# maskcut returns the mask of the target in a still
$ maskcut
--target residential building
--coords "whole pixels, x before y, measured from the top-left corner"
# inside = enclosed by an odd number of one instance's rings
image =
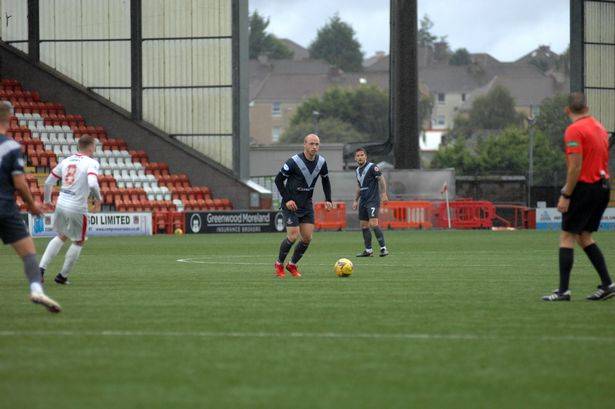
[[[322,95],[326,89],[335,84],[340,74],[328,64],[319,60],[277,60],[267,61],[262,59],[250,61],[250,128],[251,142],[258,144],[269,144],[275,142],[288,127],[297,106],[308,98]]]
[[[455,66],[435,61],[433,49],[420,47],[418,51],[419,79],[421,92],[433,95],[434,101],[431,123],[427,125],[431,140],[453,127],[455,118],[460,112],[469,108],[473,100],[498,85],[506,87],[515,99],[517,110],[528,116],[532,113],[536,115],[543,100],[569,89],[569,81],[566,74],[552,69],[544,72],[533,62],[536,58],[553,60],[557,56],[544,46],[513,63],[504,63],[485,53],[471,54],[472,64],[465,66]],[[293,60],[268,61],[263,59],[250,62],[250,86],[251,142],[258,144],[269,144],[277,142],[289,125],[297,107],[308,98],[321,96],[327,89],[334,86],[357,87],[365,84],[374,85],[388,91],[389,85],[389,57],[382,52],[365,59],[363,72],[356,73],[345,73],[332,67],[324,61],[305,59],[300,51]]]
[[[289,49],[293,51],[293,60],[298,61],[305,60],[309,59],[309,50],[304,47],[289,39],[281,39],[282,43],[288,47]]]

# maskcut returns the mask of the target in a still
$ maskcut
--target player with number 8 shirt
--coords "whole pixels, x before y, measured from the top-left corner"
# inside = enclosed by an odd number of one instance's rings
[[[64,244],[69,238],[73,243],[67,251],[63,268],[55,278],[55,282],[59,284],[68,284],[68,275],[79,256],[86,239],[87,225],[88,197],[93,196],[95,201],[95,210],[99,210],[101,198],[98,182],[99,163],[92,157],[95,150],[95,138],[84,134],[78,141],[79,152],[63,160],[52,170],[45,183],[45,204],[50,205],[53,186],[60,180],[61,188],[54,215],[53,229],[58,235],[50,241],[40,263],[40,271],[43,276],[48,266],[61,249]]]

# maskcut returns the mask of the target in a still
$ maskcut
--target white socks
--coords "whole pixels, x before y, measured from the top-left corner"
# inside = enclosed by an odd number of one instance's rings
[[[65,261],[62,269],[60,275],[66,278],[70,272],[73,266],[79,257],[82,249],[82,247],[75,244],[72,244],[67,251],[65,257]]]
[[[41,259],[40,264],[40,268],[46,269],[48,266],[57,255],[65,243],[57,236],[51,240],[48,245]]]
[[[43,294],[43,290],[42,286],[40,282],[34,282],[30,284],[30,290],[31,294]]]
[[[58,237],[54,237],[49,243],[41,259],[40,266],[41,268],[46,269],[62,248],[65,243]],[[60,273],[63,277],[67,277],[80,255],[82,247],[73,243],[70,246],[66,253],[63,267]]]

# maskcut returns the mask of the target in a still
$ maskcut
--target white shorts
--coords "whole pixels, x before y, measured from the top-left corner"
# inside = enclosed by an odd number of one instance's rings
[[[56,208],[54,215],[54,220],[53,227],[54,231],[61,235],[68,237],[72,241],[85,241],[87,230],[87,218],[86,214],[70,212],[60,208]]]

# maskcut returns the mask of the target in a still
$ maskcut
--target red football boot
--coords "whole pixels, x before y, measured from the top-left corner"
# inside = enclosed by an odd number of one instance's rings
[[[285,277],[285,272],[283,264],[278,261],[276,261],[274,265],[275,271],[276,276],[281,279]]]
[[[290,272],[292,276],[296,278],[300,278],[301,276],[301,274],[299,270],[298,269],[297,265],[292,263],[288,263],[286,266],[286,269]]]

